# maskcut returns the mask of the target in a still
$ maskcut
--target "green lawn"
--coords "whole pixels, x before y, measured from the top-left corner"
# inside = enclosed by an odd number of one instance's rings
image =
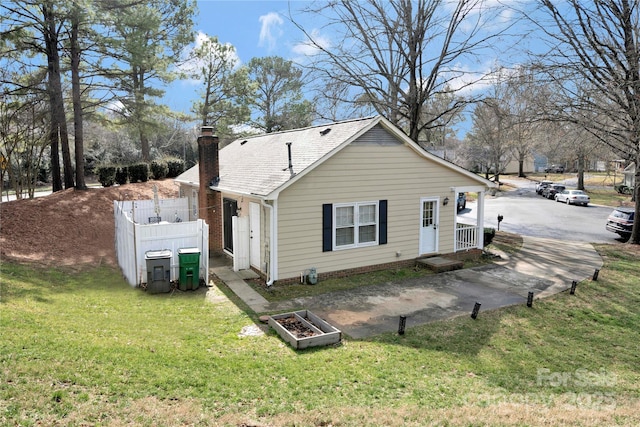
[[[535,303],[532,309],[523,305],[482,313],[475,322],[468,316],[408,329],[406,335],[388,334],[365,340],[344,339],[341,345],[296,352],[270,330],[263,336],[239,337],[242,328],[256,323],[255,316],[221,284],[219,288],[232,299],[215,303],[205,301],[206,288],[193,292],[153,295],[128,287],[118,270],[106,267],[82,272],[37,268],[4,262],[0,267],[1,281],[0,320],[0,425],[131,426],[281,426],[441,425],[458,426],[497,425],[639,425],[640,415],[640,252],[622,244],[597,247],[606,260],[597,282],[580,282],[575,295],[563,293]]]

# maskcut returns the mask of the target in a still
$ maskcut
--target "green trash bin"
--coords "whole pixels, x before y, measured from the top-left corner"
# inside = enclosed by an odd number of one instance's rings
[[[197,248],[184,248],[178,249],[179,265],[179,289],[183,291],[186,290],[194,290],[199,288],[199,276],[200,250]]]

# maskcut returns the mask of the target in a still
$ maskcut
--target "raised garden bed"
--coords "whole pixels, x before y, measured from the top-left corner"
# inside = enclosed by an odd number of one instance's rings
[[[331,325],[308,310],[300,310],[302,311],[291,312],[274,315],[269,317],[268,322],[269,326],[274,329],[277,333],[295,349],[301,349],[309,347],[329,345],[337,343],[341,341],[341,331]]]

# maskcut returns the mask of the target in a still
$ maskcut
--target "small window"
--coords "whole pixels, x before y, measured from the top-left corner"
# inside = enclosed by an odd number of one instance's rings
[[[334,249],[343,249],[359,247],[363,246],[376,245],[378,237],[378,202],[362,202],[364,203],[341,204],[334,205],[333,217],[334,231]]]

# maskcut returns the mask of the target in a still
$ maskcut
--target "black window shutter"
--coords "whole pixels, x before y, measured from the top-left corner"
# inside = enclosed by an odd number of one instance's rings
[[[332,240],[333,234],[332,219],[333,213],[332,204],[323,204],[322,208],[323,236],[323,252],[332,251]]]
[[[387,244],[387,200],[380,200],[379,203],[379,245]]]

